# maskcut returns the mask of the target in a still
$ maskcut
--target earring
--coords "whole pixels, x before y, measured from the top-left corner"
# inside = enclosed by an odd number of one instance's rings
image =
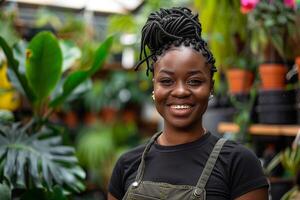
[[[209,98],[209,100],[213,99],[214,96],[211,91]]]
[[[154,91],[152,91],[152,98],[154,102],[155,100]]]

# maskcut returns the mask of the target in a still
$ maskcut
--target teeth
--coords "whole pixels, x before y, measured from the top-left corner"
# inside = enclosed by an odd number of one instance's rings
[[[178,109],[188,109],[192,106],[186,105],[172,105],[171,108]]]

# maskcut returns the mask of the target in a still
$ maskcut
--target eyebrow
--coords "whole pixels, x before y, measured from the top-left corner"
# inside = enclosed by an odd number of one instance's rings
[[[160,73],[164,73],[172,75],[174,74],[174,72],[169,70],[167,70],[163,69],[158,72]]]
[[[186,74],[193,75],[198,74],[202,74],[204,73],[200,70],[191,70]]]
[[[189,75],[202,74],[204,73],[200,70],[191,70],[186,73]],[[165,73],[171,75],[175,74],[174,73],[174,72],[170,70],[162,69],[162,70],[158,72],[160,73]]]

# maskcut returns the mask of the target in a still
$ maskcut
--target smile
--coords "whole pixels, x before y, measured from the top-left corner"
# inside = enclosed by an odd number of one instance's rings
[[[189,105],[171,105],[171,108],[174,109],[188,109],[192,107]]]

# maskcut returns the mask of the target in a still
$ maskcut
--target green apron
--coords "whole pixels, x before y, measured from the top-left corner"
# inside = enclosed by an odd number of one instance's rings
[[[222,147],[226,140],[224,139],[219,139],[215,145],[206,163],[203,171],[196,185],[197,186],[183,185],[173,185],[166,183],[155,182],[147,181],[142,181],[143,177],[145,168],[145,158],[147,153],[149,152],[150,148],[162,132],[159,132],[153,136],[149,142],[146,146],[144,151],[142,155],[141,162],[138,168],[137,175],[134,182],[131,184],[122,200],[167,200],[165,199],[174,200],[190,200],[194,199],[201,200],[206,200],[206,194],[205,187],[213,169]]]

